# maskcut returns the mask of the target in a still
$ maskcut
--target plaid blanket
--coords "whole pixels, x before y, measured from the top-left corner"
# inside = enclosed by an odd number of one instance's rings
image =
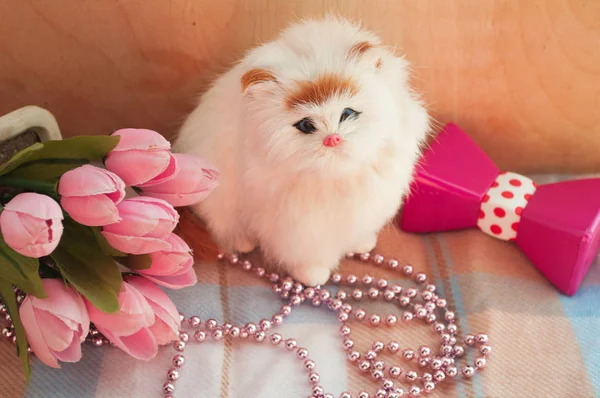
[[[430,397],[540,398],[552,397],[581,398],[600,396],[600,265],[597,259],[578,294],[572,298],[561,296],[536,270],[516,246],[492,238],[475,230],[418,236],[404,233],[391,226],[381,232],[377,252],[415,266],[429,275],[456,314],[462,333],[488,333],[494,351],[485,370],[469,381],[451,382]],[[79,398],[122,397],[162,397],[161,388],[174,353],[170,346],[162,348],[156,358],[148,363],[135,360],[115,348],[84,346],[84,358],[77,364],[64,364],[60,370],[51,369],[34,360],[31,386],[26,389],[13,346],[3,339],[0,343],[0,376],[3,381],[0,393],[1,397],[75,397]],[[186,349],[186,362],[176,386],[176,397],[221,398],[284,398],[307,397],[309,386],[300,362],[293,356],[266,344],[225,340],[220,342],[190,343]],[[187,213],[179,231],[203,258],[196,266],[199,285],[180,291],[168,291],[181,312],[236,323],[256,322],[275,313],[282,303],[263,282],[236,268],[217,264],[213,250],[206,246],[206,234]],[[316,362],[322,385],[330,392],[339,395],[343,391],[374,390],[374,384],[348,364],[339,339],[339,325],[328,309],[302,305],[278,329],[283,336],[296,338]],[[433,337],[428,328],[419,324],[414,327],[401,326],[372,329],[353,327],[354,338],[361,351],[375,339],[400,341],[404,345],[431,343]],[[382,269],[345,260],[340,271],[394,278],[398,276]]]

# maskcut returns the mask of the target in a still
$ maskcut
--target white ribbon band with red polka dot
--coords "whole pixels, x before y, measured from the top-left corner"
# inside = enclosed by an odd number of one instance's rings
[[[492,186],[482,200],[479,217],[477,225],[483,232],[499,239],[504,240],[511,241],[516,239],[517,234],[522,212],[531,197],[537,189],[537,185],[530,179],[524,176],[510,172],[504,172],[499,174]]]

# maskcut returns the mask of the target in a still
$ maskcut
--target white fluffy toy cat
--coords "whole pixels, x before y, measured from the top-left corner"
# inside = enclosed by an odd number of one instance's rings
[[[348,21],[328,17],[320,20],[308,20],[290,26],[274,40],[251,50],[240,62],[220,77],[202,97],[196,109],[188,116],[173,146],[174,150],[200,156],[212,162],[221,171],[220,184],[208,198],[194,207],[194,211],[205,220],[214,238],[223,250],[247,253],[259,246],[268,261],[278,264],[298,281],[308,285],[324,284],[346,252],[369,252],[375,247],[379,230],[395,216],[408,190],[414,168],[429,128],[429,115],[408,83],[408,63],[382,45],[377,36]]]

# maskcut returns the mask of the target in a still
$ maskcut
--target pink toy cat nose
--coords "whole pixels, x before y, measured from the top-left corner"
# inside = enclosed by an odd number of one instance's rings
[[[342,137],[338,134],[330,134],[324,138],[323,143],[326,147],[335,147],[341,144],[342,142]]]

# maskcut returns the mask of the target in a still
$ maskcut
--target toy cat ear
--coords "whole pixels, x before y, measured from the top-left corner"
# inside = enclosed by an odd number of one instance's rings
[[[368,62],[373,64],[376,69],[380,69],[383,64],[383,50],[378,43],[374,43],[369,41],[361,41],[354,44],[350,49],[347,56],[348,60],[354,59],[359,60],[362,62]]]
[[[252,86],[267,82],[277,82],[277,79],[274,74],[270,71],[266,69],[260,68],[253,68],[248,71],[242,76],[241,80],[241,84],[242,92],[244,93]]]

